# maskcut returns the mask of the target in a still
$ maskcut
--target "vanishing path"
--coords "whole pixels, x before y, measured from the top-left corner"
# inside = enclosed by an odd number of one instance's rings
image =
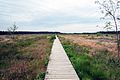
[[[62,45],[59,40],[57,36],[56,35],[56,39],[55,39],[53,44],[51,53],[50,58],[47,69],[47,74],[46,72],[45,80],[79,80],[79,79],[70,61],[67,55],[62,46]]]

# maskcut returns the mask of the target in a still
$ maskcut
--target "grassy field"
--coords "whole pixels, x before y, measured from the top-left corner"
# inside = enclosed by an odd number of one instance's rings
[[[4,36],[0,36],[0,80],[43,80],[45,75],[47,65],[50,52],[54,37],[53,35],[16,35],[16,36],[14,40],[9,37],[10,36],[5,35]]]
[[[93,38],[88,38],[88,34],[86,38],[85,36],[87,35],[62,35],[62,37],[60,38],[64,48],[67,53],[67,54],[73,65],[80,79],[81,80],[120,80],[120,63],[116,57],[112,52],[111,50],[110,52],[108,48],[103,49],[105,48],[96,48],[97,44],[97,42],[93,42],[96,43],[96,47],[88,45],[85,41],[88,41],[89,39],[89,42],[94,41]],[[94,50],[94,55],[93,52],[91,56],[91,51]],[[94,38],[96,41],[98,37],[95,37],[97,38]],[[111,40],[113,44],[115,42]],[[102,42],[100,42],[101,44],[99,45],[102,45]],[[108,37],[107,40],[110,40]],[[82,40],[80,39],[85,40],[83,41],[80,41]],[[91,36],[95,36],[97,35],[93,35]],[[80,43],[83,42],[85,43]],[[91,42],[90,44],[92,45]],[[106,42],[105,40],[104,42]]]
[[[95,51],[104,50],[102,49],[107,50],[110,52],[114,54],[117,54],[117,49],[116,42],[115,38],[116,40],[115,35],[111,34],[87,34],[89,35],[85,34],[87,35],[79,34],[81,35],[62,35],[64,38],[69,39],[69,40],[82,46],[84,46],[92,49],[90,49],[90,54],[93,55],[97,52]]]

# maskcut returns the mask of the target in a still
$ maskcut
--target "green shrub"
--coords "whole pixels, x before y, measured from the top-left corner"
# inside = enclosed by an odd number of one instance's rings
[[[102,36],[102,34],[101,33],[97,33],[96,36],[99,37],[97,36]]]
[[[24,47],[31,45],[34,41],[35,43],[35,39],[34,38],[32,39],[21,40],[17,41],[17,46]]]
[[[0,63],[0,69],[7,68],[9,65],[3,60],[1,60]]]
[[[51,35],[49,38],[49,41],[51,42],[55,41],[53,40],[56,39],[55,35]]]
[[[44,65],[47,67],[49,60],[49,58],[47,56],[44,60]]]
[[[33,80],[44,80],[45,76],[45,72],[41,72],[37,75],[36,79]]]
[[[18,52],[19,54],[17,46],[13,43],[1,43],[0,48],[0,60],[5,59],[9,59],[14,58],[14,54],[15,56]]]

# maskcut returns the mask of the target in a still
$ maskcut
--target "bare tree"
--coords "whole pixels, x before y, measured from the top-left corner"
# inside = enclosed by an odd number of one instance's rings
[[[104,0],[101,2],[98,0],[94,2],[100,5],[100,10],[103,15],[104,13],[104,15],[103,19],[107,18],[106,26],[104,28],[108,29],[115,28],[116,34],[117,46],[118,54],[118,58],[120,58],[120,41],[119,28],[118,22],[120,19],[120,1],[116,0]]]
[[[15,32],[18,28],[16,25],[16,23],[14,23],[13,26],[8,28],[8,31],[11,36],[12,39],[15,39]]]

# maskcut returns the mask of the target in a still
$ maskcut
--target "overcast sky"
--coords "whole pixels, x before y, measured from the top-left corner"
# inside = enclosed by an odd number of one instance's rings
[[[18,26],[19,27],[18,30],[22,30],[37,31],[52,31],[69,32],[94,32],[99,31],[104,29],[95,26],[103,24],[102,23],[102,21],[100,19],[101,15],[99,11],[98,6],[93,2],[96,0],[0,0],[0,30],[5,30],[15,22]]]

